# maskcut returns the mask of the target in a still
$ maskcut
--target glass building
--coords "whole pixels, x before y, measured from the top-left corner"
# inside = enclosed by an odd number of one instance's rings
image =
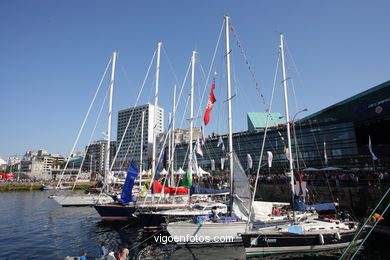
[[[292,149],[295,167],[299,165],[300,169],[309,167],[322,168],[328,166],[355,169],[369,168],[374,166],[378,168],[390,168],[390,80],[379,85],[326,108],[291,124]],[[269,127],[266,134],[264,152],[261,164],[261,172],[285,173],[289,166],[284,149],[287,144],[286,124],[278,124],[275,126]],[[249,153],[253,161],[253,168],[247,170],[254,173],[258,167],[265,130],[265,126],[256,126],[256,122],[247,122],[252,130],[233,134],[233,148],[245,169],[247,168],[247,157]],[[203,157],[197,155],[198,163],[203,169],[210,170],[211,166],[211,160],[215,161],[216,170],[221,171],[221,158],[226,158],[224,170],[229,169],[227,157],[228,141],[228,135],[222,135],[225,150],[217,146],[220,136],[212,136],[206,139],[206,143],[203,147]],[[180,144],[176,146],[175,168],[187,168],[188,154],[188,144]],[[267,164],[267,151],[273,152],[273,160],[271,169]],[[372,150],[378,159],[374,161],[369,151],[368,145],[369,135],[372,143]],[[252,112],[248,119],[255,118]],[[326,150],[327,165],[324,154]]]

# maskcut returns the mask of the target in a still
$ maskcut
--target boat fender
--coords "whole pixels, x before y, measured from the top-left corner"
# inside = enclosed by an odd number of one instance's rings
[[[324,246],[324,238],[322,234],[319,234],[319,240],[322,246],[323,244]]]
[[[337,232],[335,233],[335,237],[337,240],[341,240],[341,236],[339,232]]]

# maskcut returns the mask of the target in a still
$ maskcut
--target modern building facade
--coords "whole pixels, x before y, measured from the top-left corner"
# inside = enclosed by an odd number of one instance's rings
[[[107,144],[107,140],[100,140],[93,143],[92,143],[88,146],[86,146],[86,150],[85,159],[83,165],[83,171],[92,173],[96,173],[103,174],[104,172],[105,152],[105,151]],[[110,156],[109,161],[110,165],[111,165],[117,150],[117,144],[115,141],[111,141],[110,146]]]
[[[322,168],[328,166],[350,169],[390,168],[390,81],[386,82],[306,117],[296,122],[291,122],[292,150],[295,163],[295,167],[305,168],[310,167]],[[288,168],[288,161],[284,149],[287,145],[286,124],[278,124],[269,128],[266,135],[264,152],[261,162],[263,173],[285,173]],[[233,147],[244,167],[247,168],[247,154],[251,155],[253,162],[253,169],[248,170],[254,172],[259,163],[261,149],[265,131],[265,127],[257,126],[252,122],[248,122],[248,126],[254,130],[233,134]],[[198,157],[198,164],[205,169],[210,169],[211,160],[215,160],[216,170],[221,169],[221,159],[224,160],[224,168],[228,167],[227,151],[221,149],[222,145],[217,147],[219,136],[213,136],[206,140],[206,144],[203,149],[203,157]],[[187,165],[185,158],[189,145],[183,144],[176,147],[176,165]],[[267,162],[267,150],[273,153],[272,167],[268,169]],[[371,137],[372,149],[378,160],[373,160],[368,147],[369,136]],[[227,149],[227,135],[223,135],[224,147]],[[254,118],[248,115],[248,120]]]
[[[132,160],[140,161],[141,149],[141,145],[143,152],[143,164],[145,167],[152,157],[153,141],[153,132],[156,136],[164,131],[164,112],[163,108],[157,107],[151,104],[146,104],[139,106],[118,111],[117,141],[119,150],[116,162],[116,169],[121,170]],[[142,127],[141,122],[142,122],[142,113],[144,113],[143,136],[141,135]],[[119,146],[123,136],[123,141],[119,149]]]

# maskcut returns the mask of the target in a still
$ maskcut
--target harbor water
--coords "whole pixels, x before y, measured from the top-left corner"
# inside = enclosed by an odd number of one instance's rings
[[[126,242],[129,246],[131,259],[245,259],[244,248],[239,245],[233,246],[203,247],[183,247],[172,244],[162,245],[156,243],[152,233],[145,233],[135,223],[127,222],[111,223],[102,221],[93,207],[62,207],[47,197],[53,192],[41,191],[31,191],[27,192],[0,192],[0,199],[0,259],[63,259],[67,256],[79,256],[83,250],[87,251],[89,257],[97,256],[100,242],[104,241],[110,251],[117,251]],[[387,247],[389,238],[373,235],[355,259],[390,259],[390,253]],[[324,255],[311,255],[307,256],[293,255],[267,257],[263,259],[338,259],[340,252],[331,252]]]

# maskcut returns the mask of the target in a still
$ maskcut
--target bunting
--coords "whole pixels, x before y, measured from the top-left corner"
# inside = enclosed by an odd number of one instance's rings
[[[195,149],[194,149],[196,152],[197,153],[203,157],[203,153],[199,138],[198,138],[195,144],[195,148],[194,146]]]

